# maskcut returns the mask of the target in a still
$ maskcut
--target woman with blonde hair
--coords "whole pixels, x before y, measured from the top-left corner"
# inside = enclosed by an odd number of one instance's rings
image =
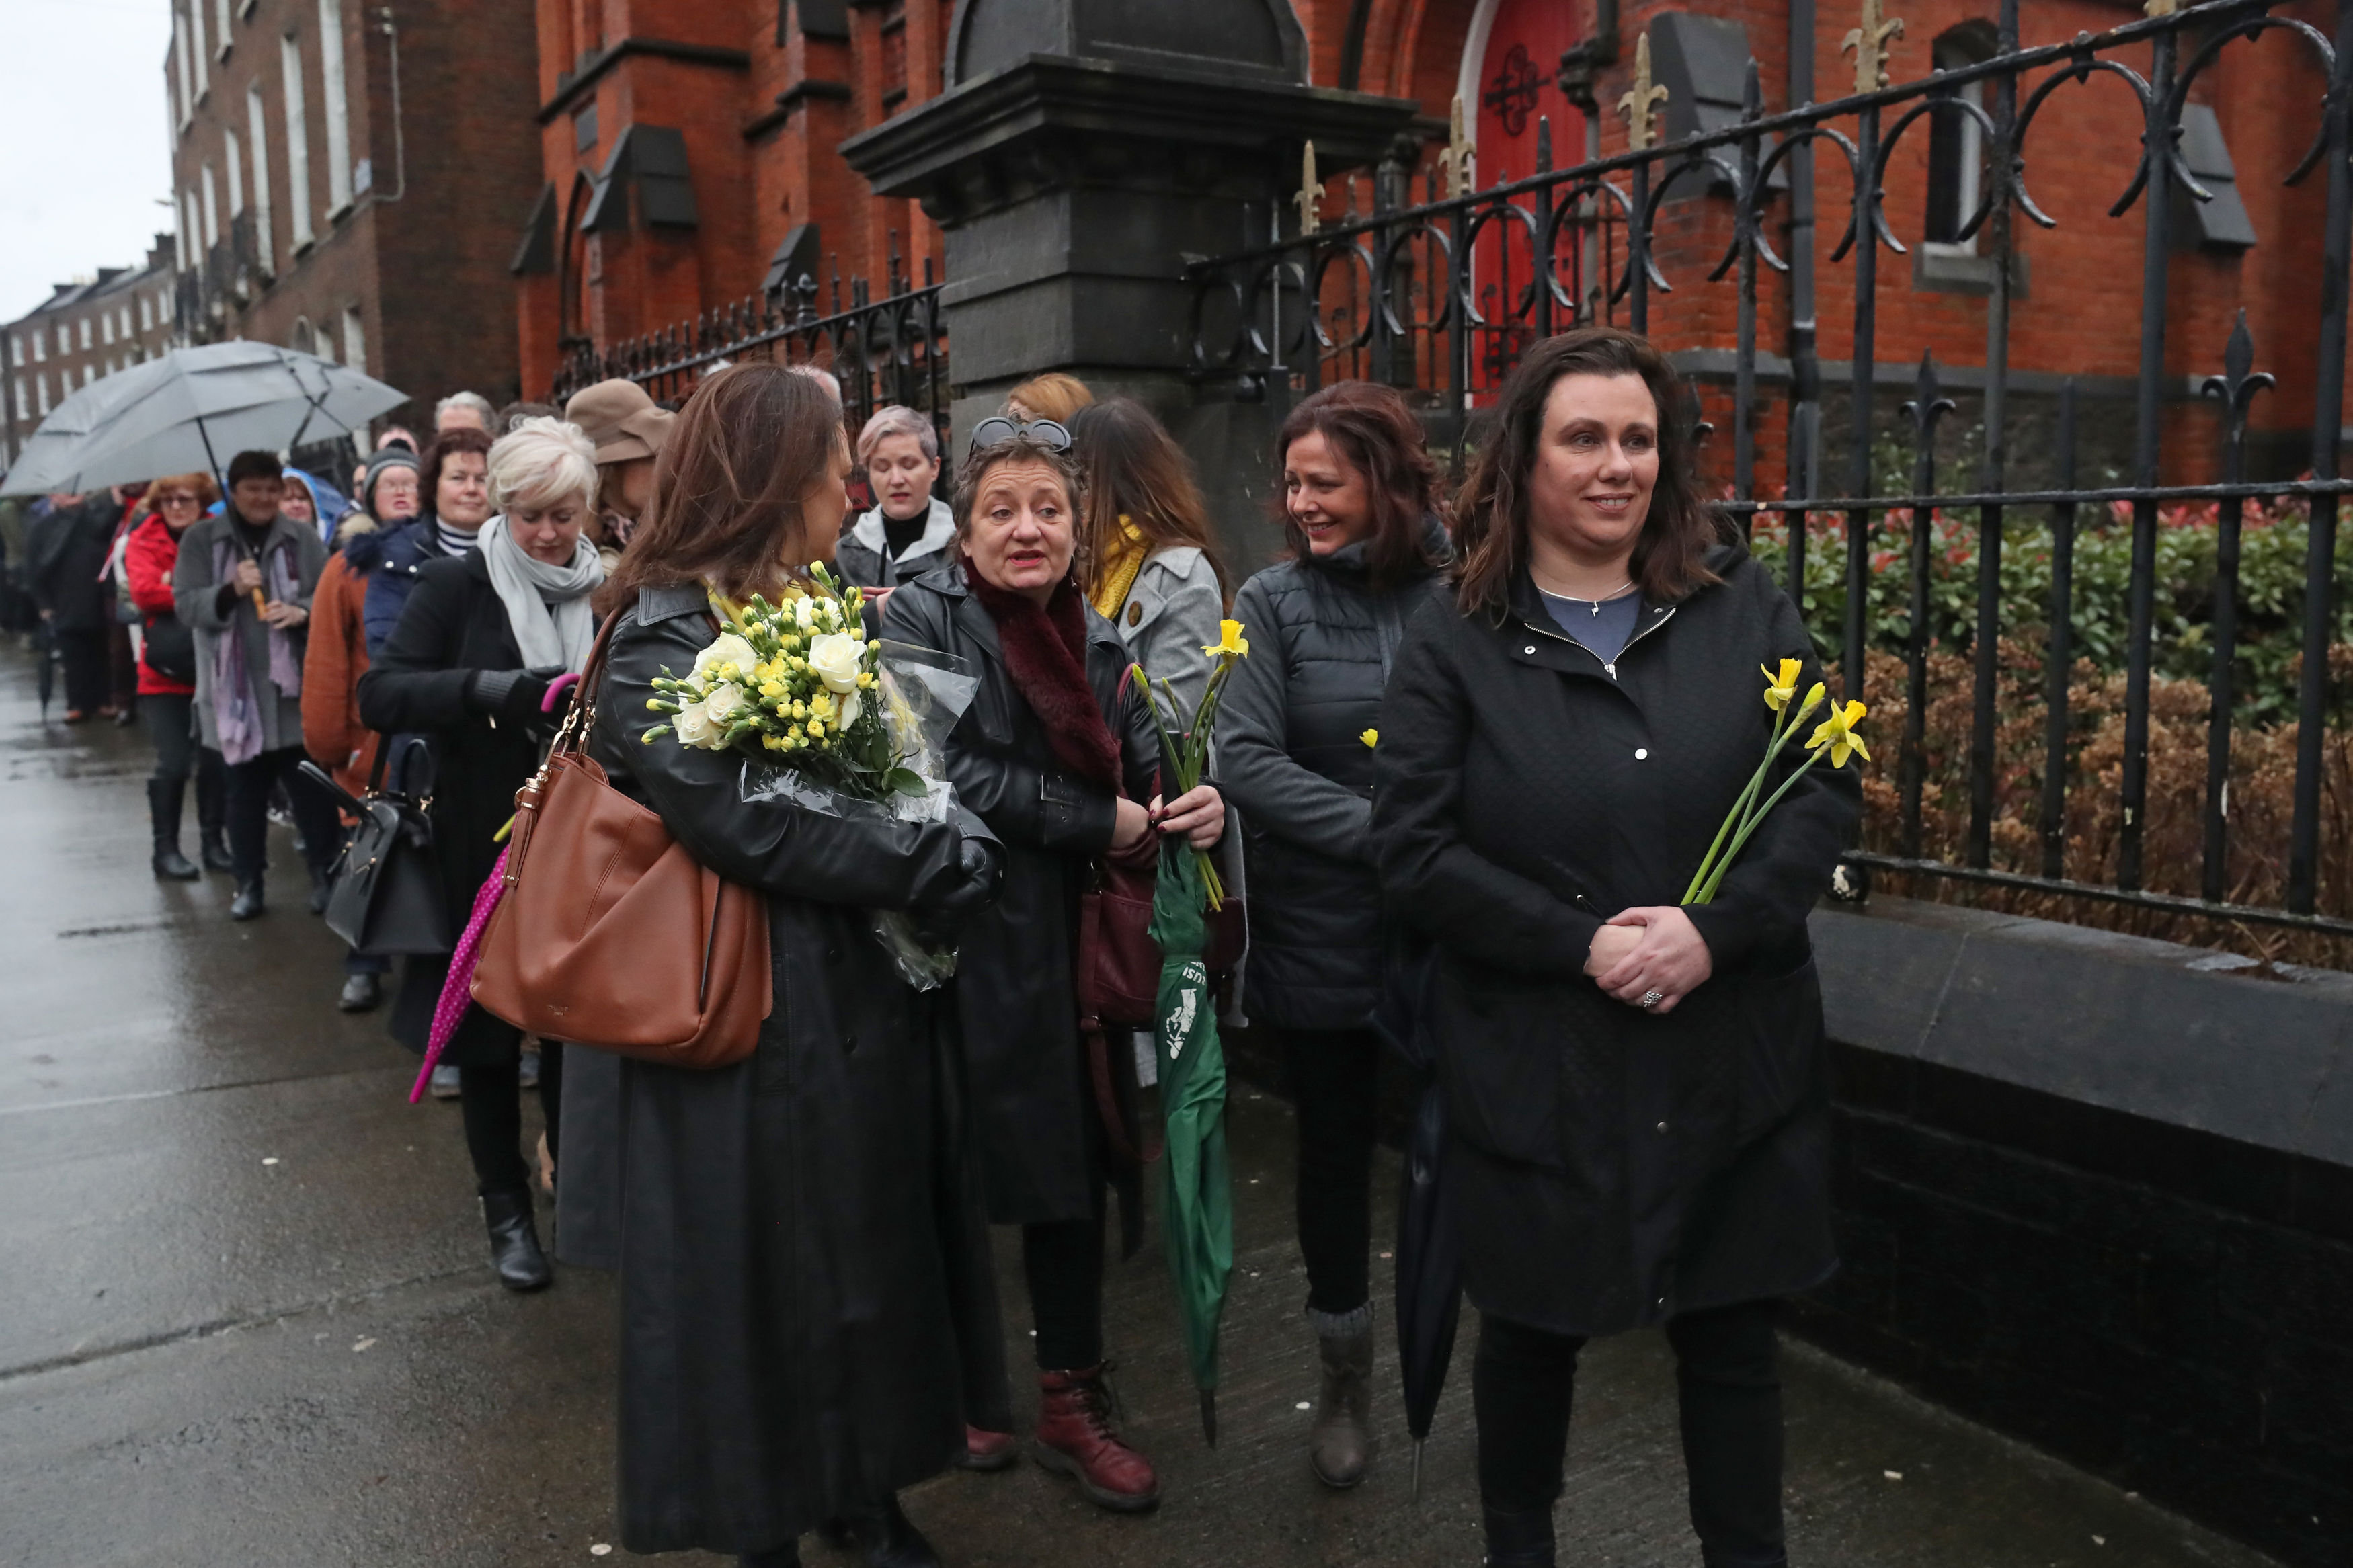
[[[1092,392],[1079,379],[1063,372],[1048,372],[1023,382],[1008,395],[1004,415],[1022,424],[1047,419],[1067,427],[1079,411],[1095,402]]]
[[[778,793],[747,794],[744,756],[642,738],[657,677],[690,668],[715,634],[710,595],[795,595],[840,530],[850,458],[837,404],[815,381],[776,364],[746,363],[709,376],[686,404],[660,459],[654,506],[604,594],[615,623],[596,706],[596,750],[615,784],[645,804],[706,868],[765,894],[776,1000],[751,1058],[712,1071],[621,1061],[619,1523],[628,1550],[730,1552],[752,1568],[797,1564],[797,1537],[828,1524],[873,1564],[917,1568],[938,1561],[895,1500],[898,1490],[946,1468],[965,1449],[965,1422],[1010,1425],[987,1237],[966,1168],[961,1074],[947,994],[909,989],[869,929],[872,910],[909,910],[926,929],[950,933],[997,894],[1003,852],[975,816],[919,824],[867,813],[834,816]]]
[[[601,563],[582,532],[598,484],[593,447],[576,426],[545,416],[528,419],[488,451],[489,493],[499,512],[481,524],[478,549],[426,562],[392,631],[357,687],[361,720],[385,736],[425,735],[433,748],[429,790],[413,770],[404,773],[409,789],[430,795],[434,845],[450,931],[463,931],[476,893],[498,860],[497,835],[513,814],[515,793],[539,766],[542,738],[555,721],[543,710],[551,680],[583,668],[596,629],[588,595],[605,580]],[[470,1005],[441,1058],[458,1067],[462,1115],[498,1277],[512,1290],[539,1289],[553,1279],[537,1237],[528,1168],[521,1150],[521,1031]],[[410,957],[389,1025],[396,1039],[421,1053],[448,972],[446,957]],[[551,1156],[559,1156],[563,1046],[543,1041],[538,1088]]]
[[[845,528],[836,543],[835,564],[845,580],[874,591],[869,597],[880,601],[901,582],[909,582],[945,563],[955,530],[953,510],[934,493],[941,466],[938,433],[928,417],[902,405],[889,405],[878,410],[862,427],[856,445],[856,458],[877,503]]]

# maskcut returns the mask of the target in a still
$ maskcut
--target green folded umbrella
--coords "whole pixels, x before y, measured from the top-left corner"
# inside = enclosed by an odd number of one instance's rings
[[[1233,1260],[1231,1196],[1224,1124],[1227,1077],[1205,957],[1207,890],[1198,857],[1180,844],[1165,848],[1160,858],[1150,931],[1164,954],[1157,995],[1158,1079],[1166,1124],[1162,1206],[1169,1264],[1180,1307],[1208,1444],[1215,1447],[1219,1326]]]

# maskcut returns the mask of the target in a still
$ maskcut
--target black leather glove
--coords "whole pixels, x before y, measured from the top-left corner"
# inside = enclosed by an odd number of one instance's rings
[[[474,709],[512,723],[527,725],[543,720],[542,704],[550,682],[531,671],[522,669],[475,670],[469,680],[469,701]]]
[[[966,837],[960,842],[957,879],[944,892],[910,910],[920,936],[943,946],[952,942],[972,918],[996,900],[1001,891],[1004,868],[1003,846],[992,838]]]

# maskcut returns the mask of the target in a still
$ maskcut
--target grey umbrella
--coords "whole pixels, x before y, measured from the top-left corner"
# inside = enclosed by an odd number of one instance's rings
[[[261,342],[234,342],[175,350],[80,389],[46,417],[0,485],[0,494],[27,495],[56,491],[76,492],[202,469],[218,475],[234,453],[249,449],[279,451],[344,435],[406,401],[405,395],[351,368],[303,353]]]

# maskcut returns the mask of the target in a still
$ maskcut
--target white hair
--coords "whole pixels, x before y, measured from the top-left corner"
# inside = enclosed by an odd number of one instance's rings
[[[599,482],[593,443],[578,426],[555,417],[541,416],[525,419],[491,447],[486,462],[491,503],[503,513],[520,508],[540,511],[567,500],[576,500],[584,509],[593,507]]]
[[[434,421],[437,430],[444,414],[454,408],[465,408],[475,412],[480,417],[481,427],[488,433],[496,423],[496,410],[487,398],[475,392],[461,390],[439,400],[435,405]]]
[[[858,463],[865,465],[881,441],[898,436],[915,437],[925,459],[937,461],[940,452],[937,432],[931,420],[906,405],[893,404],[879,408],[863,426],[856,443]]]
[[[838,405],[843,403],[843,392],[839,380],[834,374],[813,363],[803,362],[789,364],[785,367],[791,373],[814,381],[827,391]]]

